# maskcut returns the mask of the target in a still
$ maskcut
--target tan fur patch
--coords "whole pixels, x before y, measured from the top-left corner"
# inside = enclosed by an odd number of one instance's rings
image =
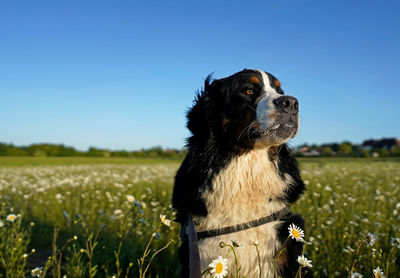
[[[281,85],[280,81],[279,80],[275,80],[275,84],[277,88],[278,86],[278,89]]]
[[[260,82],[259,78],[255,76],[253,76],[249,78],[250,83],[255,84],[259,84]]]

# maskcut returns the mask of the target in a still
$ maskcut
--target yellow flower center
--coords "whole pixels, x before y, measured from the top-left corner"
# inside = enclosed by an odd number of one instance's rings
[[[381,274],[380,273],[376,273],[375,277],[378,278],[382,278]]]
[[[218,274],[222,273],[223,269],[223,264],[222,263],[218,263],[216,266],[215,270],[217,274]]]
[[[300,235],[298,231],[294,229],[293,228],[292,233],[295,238],[299,238]]]

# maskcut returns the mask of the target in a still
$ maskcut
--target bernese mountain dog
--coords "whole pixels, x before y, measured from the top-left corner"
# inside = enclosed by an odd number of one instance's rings
[[[240,246],[235,249],[241,277],[260,277],[261,264],[261,277],[294,277],[299,269],[298,256],[302,254],[303,242],[294,240],[286,240],[289,235],[289,226],[293,224],[304,230],[304,222],[301,216],[290,212],[289,205],[297,200],[304,190],[305,186],[300,176],[298,165],[286,143],[298,133],[299,125],[299,104],[296,98],[284,94],[279,80],[266,71],[245,69],[228,77],[220,79],[212,79],[211,74],[206,78],[204,87],[197,95],[192,108],[187,112],[187,126],[193,135],[187,141],[188,154],[176,174],[172,202],[177,212],[177,221],[182,224],[180,256],[183,266],[183,277],[189,277],[189,244],[187,234],[188,217],[192,218],[198,238],[198,249],[201,271],[207,270],[211,262],[219,256],[225,257],[228,249],[219,247],[221,242],[232,244],[232,239]],[[235,263],[232,254],[228,258],[228,277],[235,276]],[[311,270],[307,269],[305,276],[312,276]],[[260,264],[255,244],[258,244]],[[285,241],[285,248],[281,248]]]

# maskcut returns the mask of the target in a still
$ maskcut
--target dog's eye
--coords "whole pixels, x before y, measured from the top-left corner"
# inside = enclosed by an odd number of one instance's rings
[[[249,90],[246,90],[246,94],[249,95],[253,95],[254,93],[251,89],[247,89]]]

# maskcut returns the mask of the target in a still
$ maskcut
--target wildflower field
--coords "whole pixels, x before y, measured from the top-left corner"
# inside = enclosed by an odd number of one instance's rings
[[[180,162],[172,160],[105,158],[18,158],[0,157],[0,277],[179,277],[180,268],[177,252],[179,244],[179,225],[168,220],[175,218],[170,203],[174,176]],[[293,207],[292,211],[302,214],[306,221],[305,240],[310,244],[306,245],[304,256],[311,261],[315,277],[374,277],[378,273],[391,277],[400,277],[400,160],[360,159],[300,159],[303,178],[309,189]]]

